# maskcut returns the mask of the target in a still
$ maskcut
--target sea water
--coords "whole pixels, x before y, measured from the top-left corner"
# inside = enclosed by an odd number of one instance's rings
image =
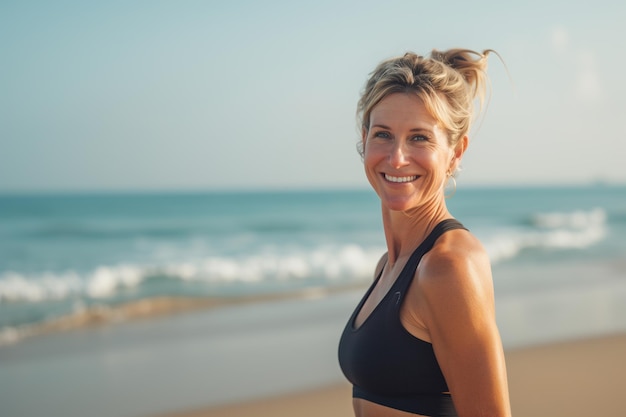
[[[0,196],[0,329],[6,330],[78,312],[95,305],[116,305],[133,300],[157,297],[227,297],[286,292],[309,287],[331,286],[366,280],[384,249],[376,200],[372,193],[360,191],[335,192],[273,192],[182,194]]]
[[[336,360],[336,347],[341,329],[372,278],[374,266],[385,250],[378,198],[370,190],[338,190],[330,191],[301,191],[134,194],[10,195],[0,197],[0,393],[0,414],[16,416],[139,416],[224,403],[310,387],[342,380]],[[492,261],[499,328],[506,348],[626,331],[626,186],[587,186],[583,187],[489,188],[460,189],[448,202],[451,212],[481,240]],[[271,302],[239,303],[147,320],[122,322],[75,331],[40,335],[23,330],[99,307],[114,309],[139,299],[207,297],[220,300],[303,292],[308,297],[284,298]],[[63,375],[64,384],[55,383]]]
[[[96,305],[112,305],[151,297],[196,296],[224,297],[285,292],[312,287],[332,287],[371,280],[373,267],[385,249],[378,198],[370,191],[337,191],[134,194],[16,195],[0,197],[0,332],[74,313]],[[503,296],[567,291],[583,287],[587,289],[608,286],[624,279],[626,244],[626,187],[590,186],[559,188],[479,188],[460,190],[448,203],[451,211],[484,243],[493,264],[496,289]],[[606,272],[600,276],[591,272],[599,268]],[[567,273],[550,272],[552,267]]]

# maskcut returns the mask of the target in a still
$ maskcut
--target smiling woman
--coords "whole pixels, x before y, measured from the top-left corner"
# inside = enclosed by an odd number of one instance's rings
[[[402,93],[394,93],[384,98],[371,112],[371,127],[363,132],[363,140],[366,151],[364,155],[364,164],[368,180],[379,196],[385,201],[390,209],[400,211],[428,203],[433,204],[447,178],[455,169],[466,146],[466,141],[454,149],[448,143],[448,136],[435,118],[431,116],[419,96]]]
[[[455,48],[445,52],[433,51],[429,58],[410,53],[381,63],[368,81],[358,107],[362,122],[362,155],[367,178],[380,199],[387,250],[377,265],[374,281],[346,325],[339,346],[339,359],[343,372],[353,385],[353,408],[357,417],[421,415],[426,416],[510,416],[510,410],[503,350],[495,319],[494,295],[489,259],[481,244],[447,209],[444,193],[445,184],[454,174],[469,143],[468,133],[474,113],[473,99],[479,98],[481,108],[485,88],[487,51],[480,53]]]

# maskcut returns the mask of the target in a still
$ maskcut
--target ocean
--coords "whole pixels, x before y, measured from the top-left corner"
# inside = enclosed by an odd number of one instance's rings
[[[378,197],[370,190],[312,191],[40,194],[0,196],[0,409],[10,415],[75,415],[140,416],[165,410],[229,402],[340,380],[335,354],[341,329],[372,278],[374,266],[385,250]],[[448,200],[450,211],[482,241],[492,261],[499,328],[506,348],[626,331],[626,186],[598,185],[562,187],[465,188]],[[158,320],[125,320],[128,305],[161,305],[175,299],[177,306],[209,300],[204,309],[162,309]],[[83,400],[60,405],[53,393],[63,396],[62,388],[50,383],[58,371],[74,382],[73,396]],[[136,399],[114,404],[98,395],[103,391]],[[156,369],[174,378],[171,386],[156,382]],[[28,400],[21,401],[17,381],[30,385]],[[99,375],[99,388],[83,383]],[[48,356],[56,358],[44,368],[39,360]],[[93,320],[85,322],[75,319],[88,316]],[[47,393],[34,400],[33,392]]]

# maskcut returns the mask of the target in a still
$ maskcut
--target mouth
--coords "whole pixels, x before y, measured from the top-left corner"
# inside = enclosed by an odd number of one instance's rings
[[[410,176],[405,176],[401,177],[393,176],[386,174],[384,174],[384,177],[387,181],[395,183],[408,183],[414,181],[420,177],[418,175]]]

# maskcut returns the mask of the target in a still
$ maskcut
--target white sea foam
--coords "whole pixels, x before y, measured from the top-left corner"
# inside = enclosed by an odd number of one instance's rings
[[[384,252],[384,248],[365,248],[355,245],[346,245],[341,247],[319,247],[313,250],[295,249],[266,249],[258,253],[247,256],[215,256],[160,265],[138,265],[128,264],[100,266],[89,272],[81,274],[71,271],[53,273],[23,274],[8,271],[0,276],[0,302],[40,302],[48,300],[61,300],[73,297],[98,299],[102,299],[115,295],[119,290],[139,287],[154,277],[166,277],[170,279],[191,282],[200,282],[208,284],[253,283],[284,281],[301,281],[309,279],[320,279],[329,281],[369,279],[380,256]]]
[[[188,262],[169,265],[165,268],[167,274],[186,280],[194,280],[212,282],[259,282],[269,280],[300,280],[310,278],[320,278],[329,280],[346,279],[358,279],[370,277],[378,259],[384,251],[383,247],[366,249],[353,244],[337,248],[329,247],[322,247],[309,251],[300,250],[284,253],[280,251],[270,251],[249,256],[233,258],[214,256],[195,262]]]
[[[53,299],[62,299],[81,291],[83,284],[77,273],[70,271],[65,273],[57,274],[46,272],[39,274],[35,277],[21,275],[14,272],[8,272],[0,276],[0,301],[4,300],[11,301],[25,301],[36,302]]]
[[[578,210],[571,212],[560,212],[542,213],[536,214],[532,217],[531,221],[533,225],[541,228],[550,229],[566,228],[569,229],[583,230],[600,225],[604,225],[607,219],[606,212],[600,208],[596,208],[589,211]]]
[[[262,247],[255,253],[233,255],[217,254],[177,261],[146,264],[134,264],[102,265],[90,271],[80,273],[71,270],[62,272],[43,272],[35,274],[25,274],[9,271],[0,275],[0,302],[24,301],[36,303],[48,300],[60,300],[72,298],[106,299],[122,290],[148,285],[151,278],[162,277],[185,282],[226,285],[233,283],[262,285],[268,282],[319,280],[330,282],[370,279],[376,263],[385,249],[381,247],[364,247],[354,244],[347,244],[342,246],[321,245],[314,248],[290,247]],[[538,213],[531,218],[531,227],[501,228],[483,236],[479,236],[485,245],[493,263],[519,256],[521,252],[529,249],[550,250],[573,249],[584,249],[604,239],[607,234],[607,215],[601,208],[588,211],[578,211],[554,213]]]
[[[88,278],[85,290],[86,294],[93,298],[103,298],[114,294],[117,289],[123,287],[136,287],[142,282],[145,276],[145,270],[141,267],[130,265],[122,265],[114,267],[98,267]]]
[[[11,271],[0,275],[0,301],[18,301],[39,302],[47,300],[59,300],[75,296],[87,296],[93,298],[104,298],[113,294],[121,287],[134,287],[140,284],[145,277],[147,271],[141,267],[130,265],[119,265],[117,266],[100,266],[93,271],[82,276],[74,271],[68,271],[59,273],[45,272],[39,274],[23,275]]]
[[[583,249],[591,246],[603,240],[607,234],[606,220],[607,216],[604,210],[598,208],[588,211],[575,211],[567,213],[540,213],[533,216],[531,220],[532,228],[511,228],[497,232],[483,240],[491,259],[494,263],[515,257],[522,251],[528,249]]]

